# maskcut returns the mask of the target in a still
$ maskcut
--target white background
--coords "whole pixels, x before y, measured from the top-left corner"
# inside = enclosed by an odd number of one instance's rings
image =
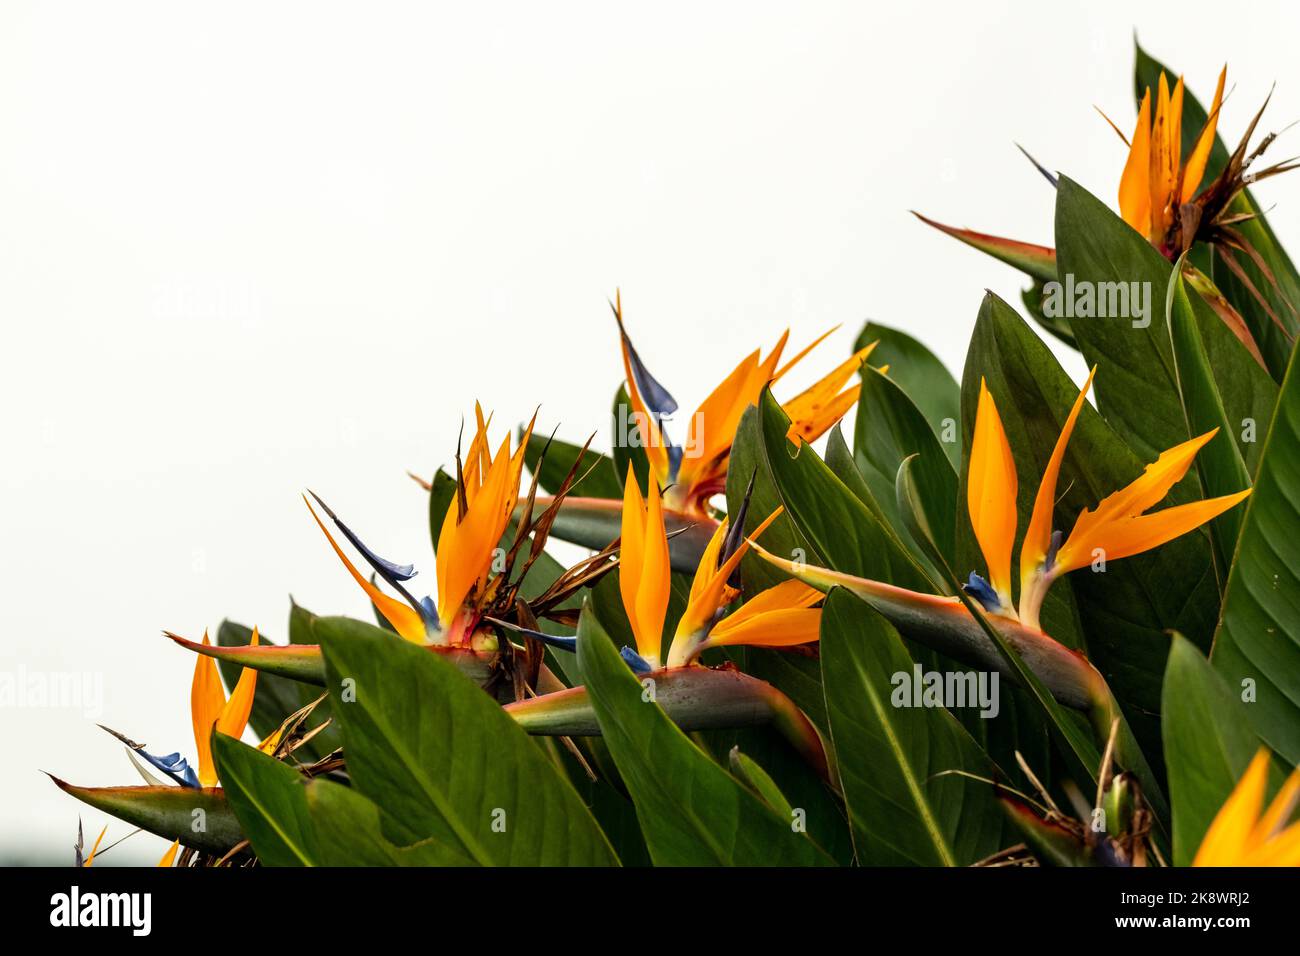
[[[606,297],[621,285],[628,322],[647,361],[688,409],[743,355],[793,325],[796,345],[836,322],[846,325],[803,376],[841,360],[866,317],[909,328],[958,372],[984,287],[1018,303],[1020,276],[916,222],[907,211],[1050,245],[1053,192],[1014,149],[1014,140],[1112,203],[1126,153],[1093,104],[1130,130],[1133,27],[1153,54],[1178,66],[1204,101],[1224,60],[1236,89],[1219,128],[1233,141],[1274,80],[1280,84],[1264,126],[1276,130],[1300,115],[1293,4],[1044,4],[541,4],[17,3],[0,11],[0,402],[4,424],[0,474],[0,669],[8,673],[86,672],[103,682],[103,709],[0,707],[0,859],[68,859],[79,812],[92,836],[107,819],[57,792],[40,769],[89,785],[137,782],[121,748],[93,726],[98,719],[164,751],[193,749],[187,697],[194,659],[159,636],[163,627],[196,637],[228,615],[283,639],[289,593],[318,613],[369,613],[297,498],[313,486],[384,555],[430,566],[423,495],[404,473],[449,462],[460,420],[477,396],[511,426],[542,402],[542,420],[572,439],[605,427],[620,368]],[[1300,252],[1300,174],[1260,188],[1282,240]],[[164,841],[141,834],[102,862],[156,861]],[[1274,147],[1277,159],[1298,151],[1296,131]]]

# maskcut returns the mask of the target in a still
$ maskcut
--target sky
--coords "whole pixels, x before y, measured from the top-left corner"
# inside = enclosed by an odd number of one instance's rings
[[[743,356],[791,329],[795,347],[840,324],[791,387],[843,360],[867,318],[907,329],[958,373],[985,288],[1018,304],[1021,276],[917,222],[910,213],[1050,245],[1054,193],[1016,150],[1016,142],[1112,204],[1126,151],[1093,106],[1131,130],[1133,37],[1180,70],[1205,101],[1225,60],[1232,88],[1219,128],[1233,142],[1274,81],[1278,86],[1262,128],[1279,129],[1300,116],[1295,7],[1287,3],[1150,5],[738,3],[410,3],[9,3],[0,8],[0,396],[6,448],[0,473],[0,676],[85,688],[57,704],[18,699],[1,707],[0,861],[70,860],[79,814],[91,836],[109,821],[108,844],[130,829],[60,794],[41,770],[89,786],[138,782],[121,748],[94,725],[103,722],[162,752],[194,752],[188,700],[193,658],[160,636],[164,628],[195,638],[229,616],[283,641],[290,596],[315,612],[368,616],[364,599],[329,551],[298,496],[314,488],[381,554],[432,570],[423,494],[407,475],[450,463],[461,421],[479,399],[503,429],[530,416],[578,442],[595,430],[606,448],[609,404],[622,375],[607,299],[621,288],[626,321],[646,362],[689,409]],[[1273,180],[1258,190],[1284,243],[1300,250],[1300,175]],[[102,865],[155,862],[165,842],[144,833],[108,853]],[[1297,153],[1295,130],[1274,147],[1276,159]],[[1057,347],[1068,372],[1082,379],[1083,361]]]

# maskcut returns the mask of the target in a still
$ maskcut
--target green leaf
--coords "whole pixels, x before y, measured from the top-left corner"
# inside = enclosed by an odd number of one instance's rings
[[[1041,327],[1055,338],[1072,349],[1079,350],[1078,342],[1073,333],[1069,319],[1059,315],[1048,316],[1044,310],[1044,297],[1046,293],[1046,282],[1036,279],[1031,285],[1021,291],[1021,302],[1032,319]]]
[[[1184,268],[1179,276],[1187,290],[1190,313],[1195,322],[1207,363],[1230,426],[1228,434],[1244,461],[1249,474],[1253,475],[1258,466],[1262,439],[1267,433],[1278,396],[1278,385],[1219,316],[1210,302],[1210,298],[1222,298],[1221,294],[1198,269]]]
[[[750,533],[782,504],[765,454],[760,412],[756,406],[751,406],[741,416],[729,459],[726,492],[728,514],[738,514],[752,476],[753,488],[746,523],[746,532]],[[798,530],[787,511],[781,514],[763,534],[762,543],[768,550],[780,554],[793,554],[798,550],[814,559],[817,551]],[[746,594],[754,594],[780,583],[788,576],[751,552],[745,555],[741,563],[743,589]]]
[[[768,390],[764,390],[760,403],[765,457],[781,500],[800,531],[827,562],[830,569],[923,591],[936,590],[918,562],[909,554],[893,530],[881,522],[806,444],[797,450],[786,437],[790,421]],[[761,543],[769,550],[779,554],[765,536]],[[804,556],[803,561],[811,563],[811,556]]]
[[[713,761],[673,724],[656,703],[642,699],[646,689],[623,661],[612,643],[591,614],[584,611],[579,625],[578,658],[604,738],[633,799],[651,857],[657,865],[707,865],[772,866],[823,865],[832,862],[807,836],[794,832],[789,819],[785,819]]]
[[[913,401],[930,427],[940,439],[943,449],[955,467],[959,464],[961,452],[959,424],[960,420],[960,389],[952,374],[928,348],[904,332],[875,322],[867,322],[854,345],[857,351],[874,341],[879,343],[870,357],[875,366],[890,365],[889,376]]]
[[[608,865],[618,863],[610,845],[568,781],[506,713],[448,662],[422,648],[395,639],[378,628],[342,618],[320,618],[315,626],[324,652],[329,693],[344,736],[349,772],[356,787],[384,808],[385,835],[395,843],[409,843],[431,837],[476,863],[506,865]]]
[[[794,819],[794,809],[771,776],[755,761],[740,750],[738,746],[734,746],[729,753],[729,763],[732,774],[747,786],[781,817],[785,819]]]
[[[1196,468],[1206,497],[1227,495],[1250,487],[1251,483],[1245,462],[1233,438],[1236,433],[1226,414],[1198,326],[1196,315],[1181,274],[1182,260],[1174,268],[1173,278],[1170,283],[1166,309],[1180,394],[1190,435],[1199,435],[1217,428],[1220,434],[1197,455]],[[1221,591],[1240,529],[1240,509],[1233,508],[1210,524],[1210,533],[1215,546],[1216,567]]]
[[[1213,666],[1236,689],[1249,679],[1257,689],[1258,700],[1247,709],[1256,730],[1267,743],[1293,765],[1300,762],[1300,536],[1296,532],[1300,525],[1300,373],[1293,357],[1283,384],[1272,424],[1265,441],[1252,495],[1247,500],[1236,555],[1228,580],[1221,618],[1212,653]]]
[[[858,862],[863,865],[966,865],[998,850],[1003,821],[990,785],[951,771],[992,778],[993,766],[959,722],[944,707],[900,706],[895,702],[898,674],[911,686],[914,663],[897,632],[869,606],[842,589],[834,589],[826,602],[821,629],[822,676],[834,747],[853,832]]]
[[[457,492],[456,479],[440,467],[432,480],[429,501],[429,521],[432,546],[436,555],[441,529]]]
[[[643,494],[647,492],[647,484],[650,467],[648,456],[640,443],[643,439],[638,428],[630,398],[624,385],[620,385],[613,402],[611,417],[611,442],[615,472],[619,485],[619,493],[615,496],[621,500],[623,485],[631,463]]]
[[[308,811],[316,839],[316,861],[319,866],[469,866],[468,860],[433,840],[425,840],[409,846],[396,846],[383,837],[380,811],[377,805],[354,790],[339,784],[318,778],[307,784],[305,792]]]
[[[1259,740],[1251,731],[1245,714],[1253,705],[1245,705],[1196,648],[1178,634],[1174,636],[1164,679],[1163,738],[1173,812],[1173,865],[1189,866],[1209,826],[1259,747]]]
[[[899,467],[906,457],[918,455],[912,469],[919,493],[933,522],[936,543],[946,556],[954,553],[958,477],[939,441],[917,407],[898,385],[875,369],[864,369],[854,436],[854,458],[874,497],[895,529],[902,527],[894,490]],[[920,547],[908,537],[913,553]]]
[[[178,840],[186,846],[217,855],[225,854],[243,839],[241,827],[222,790],[218,788],[197,789],[175,786],[101,787],[78,787],[51,775],[52,780],[60,789],[86,804],[170,841]],[[201,828],[194,826],[199,819],[204,823]]]
[[[1093,316],[1078,316],[1070,323],[1086,361],[1099,369],[1094,385],[1098,410],[1144,461],[1154,460],[1159,453],[1189,438],[1179,399],[1169,335],[1163,309],[1170,272],[1168,262],[1140,235],[1106,206],[1069,178],[1061,175],[1057,191],[1056,234],[1062,286],[1059,293],[1060,308],[1083,310],[1083,294],[1092,291]]]
[[[222,785],[229,802],[261,862],[269,866],[311,866],[316,858],[315,835],[309,816],[303,776],[291,767],[227,735],[215,732],[212,736],[212,750]]]

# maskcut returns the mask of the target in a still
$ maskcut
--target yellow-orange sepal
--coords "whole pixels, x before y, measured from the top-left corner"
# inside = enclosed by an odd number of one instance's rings
[[[250,715],[256,687],[257,671],[251,668],[243,668],[230,698],[226,699],[214,659],[203,654],[197,655],[191,690],[191,713],[198,763],[198,778],[201,787],[216,787],[218,778],[209,739],[213,729],[236,738],[242,736]],[[250,645],[258,644],[258,630],[253,629]],[[202,643],[210,646],[209,635],[205,632]]]
[[[995,402],[982,377],[967,479],[967,504],[973,530],[987,565],[990,583],[1002,604],[1002,613],[1014,614],[1011,598],[1011,557],[1017,525],[1017,474],[1009,443]]]
[[[1262,812],[1270,761],[1269,750],[1261,748],[1214,819],[1202,840],[1193,862],[1196,867],[1234,866],[1255,867],[1300,866],[1300,822],[1288,824],[1300,799],[1300,767],[1293,771],[1266,811]]]
[[[619,570],[620,591],[626,613],[636,641],[638,654],[652,667],[657,667],[660,659],[663,629],[670,592],[671,572],[660,490],[652,475],[648,494],[643,498],[633,468],[629,463],[626,479],[622,519]]]

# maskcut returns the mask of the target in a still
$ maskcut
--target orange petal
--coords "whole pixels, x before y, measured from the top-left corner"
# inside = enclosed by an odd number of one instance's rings
[[[216,731],[240,739],[247,725],[255,693],[258,672],[254,668],[246,667],[241,669],[240,675],[229,699],[225,703],[216,722]],[[258,642],[258,631],[254,627],[249,646],[256,646]]]
[[[1261,847],[1256,848],[1247,858],[1241,861],[1241,865],[1255,867],[1300,867],[1300,821],[1290,826],[1269,840]]]
[[[199,653],[196,658],[191,690],[191,710],[198,765],[198,777],[201,787],[211,787],[216,785],[217,777],[210,747],[210,735],[213,727],[219,719],[226,702],[214,658]],[[202,641],[205,646],[211,644],[206,631]]]
[[[179,847],[179,840],[175,840],[170,846],[159,861],[156,867],[163,868],[169,868],[173,866]]]
[[[1165,451],[1153,462],[1147,465],[1142,474],[1127,486],[1103,499],[1094,510],[1084,510],[1078,517],[1069,536],[1058,553],[1058,574],[1090,563],[1093,550],[1101,548],[1111,557],[1110,529],[1140,515],[1161,501],[1175,484],[1183,478],[1200,449],[1218,433],[1217,428]]]
[[[1252,835],[1259,817],[1267,781],[1270,757],[1267,748],[1261,748],[1256,755],[1217,814],[1203,838],[1192,865],[1200,867],[1238,865],[1246,853],[1253,848]]]
[[[1017,522],[1017,478],[1014,461],[994,399],[982,378],[967,478],[967,504],[972,527],[988,567],[990,583],[1007,606],[1011,606],[1010,567]]]
[[[1020,554],[1020,568],[1022,595],[1027,591],[1029,581],[1042,564],[1050,546],[1053,513],[1060,468],[1073,429],[1083,406],[1097,369],[1093,366],[1086,381],[1069,413],[1044,471]]]
[[[640,656],[653,666],[657,666],[660,658],[664,624],[670,593],[671,578],[668,546],[662,508],[662,499],[658,487],[652,483],[646,502],[643,558],[636,602],[636,625],[634,629]]]
[[[1170,162],[1173,175],[1170,185],[1172,194],[1174,187],[1177,183],[1181,160],[1181,124],[1183,111],[1184,93],[1184,79],[1180,76],[1171,95],[1168,120],[1169,134]]]
[[[635,632],[637,617],[637,597],[641,580],[645,549],[645,506],[633,468],[630,462],[626,477],[621,526],[619,569],[620,592],[625,612]]]
[[[707,639],[696,646],[693,657],[710,647],[727,646],[741,646],[789,647],[819,641],[821,608],[785,608],[748,616],[737,620],[725,619],[712,630]]]
[[[1156,513],[1117,520],[1103,528],[1093,547],[1102,549],[1106,560],[1115,560],[1148,551],[1197,528],[1236,505],[1250,494],[1251,488],[1237,493],[1169,508]],[[1088,563],[1090,558],[1072,566],[1070,570]]]
[[[1151,222],[1147,237],[1156,240],[1161,239],[1172,223],[1173,219],[1176,186],[1178,182],[1181,151],[1181,115],[1183,95],[1183,84],[1180,78],[1171,95],[1167,80],[1163,72],[1160,76],[1156,110],[1152,131],[1152,141],[1150,157],[1150,208]]]
[[[742,360],[700,405],[688,426],[688,439],[683,451],[683,459],[677,481],[688,489],[704,480],[715,463],[729,454],[741,416],[749,406],[756,403],[763,389],[771,379],[776,361],[785,340],[785,336],[765,361],[760,359],[760,351],[756,350]]]
[[[1218,116],[1220,111],[1226,76],[1226,64],[1219,75],[1214,97],[1209,114],[1183,170],[1180,191],[1180,201],[1184,203],[1189,202],[1195,195],[1203,177],[1214,145]]]
[[[366,593],[379,611],[401,636],[410,641],[423,644],[427,639],[425,625],[419,613],[405,603],[387,595],[360,573],[342,550],[304,495],[303,499],[317,524],[338,557],[356,582]]]
[[[1150,93],[1149,88],[1143,97],[1128,156],[1121,179],[1118,198],[1122,219],[1145,237],[1150,230],[1150,144],[1151,140]]]
[[[727,583],[750,546],[748,538],[742,541],[733,554],[719,566],[717,561],[721,543],[725,536],[728,522],[724,520],[720,525],[700,561],[692,587],[687,606],[678,624],[669,653],[669,666],[680,664],[689,644],[704,630],[717,614],[718,610],[734,599],[734,592]],[[779,507],[752,531],[750,537],[759,537],[783,511],[783,507]]]
[[[833,426],[858,399],[859,388],[851,388],[841,393],[840,390],[861,367],[878,343],[873,341],[799,395],[782,405],[791,420],[791,431],[808,442],[814,441]]]
[[[518,472],[509,453],[509,439],[507,435],[483,476],[483,482],[460,521],[453,522],[450,513],[440,532],[436,566],[439,572],[438,616],[445,630],[452,630],[454,621],[468,601],[470,592],[486,582],[496,550],[500,545],[518,490]]]

